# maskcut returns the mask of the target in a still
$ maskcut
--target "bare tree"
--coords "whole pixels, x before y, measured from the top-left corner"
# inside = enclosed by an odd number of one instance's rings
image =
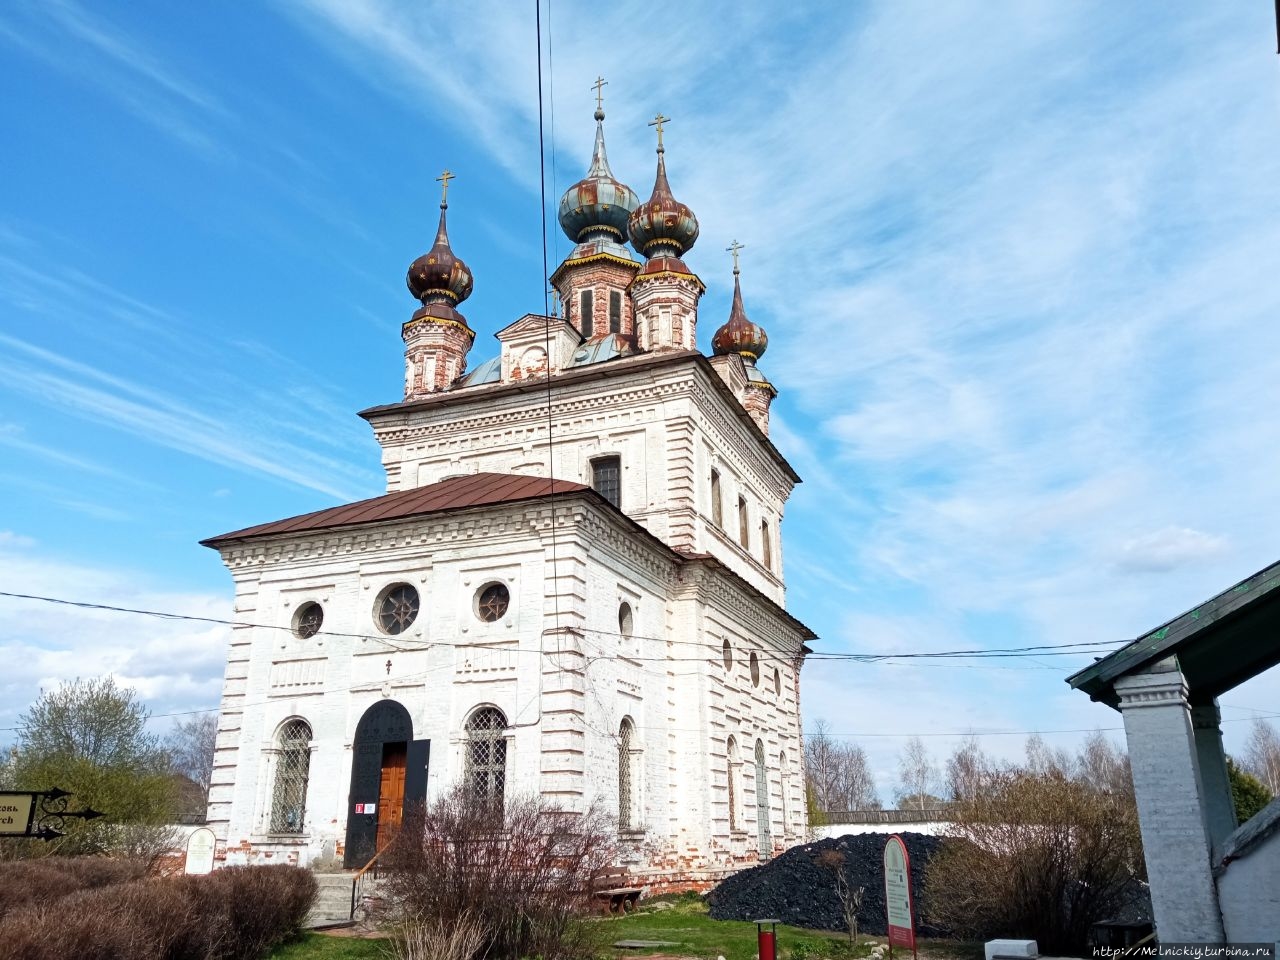
[[[1255,718],[1251,726],[1251,731],[1243,756],[1243,765],[1269,789],[1273,795],[1280,796],[1280,733],[1265,719]]]
[[[1075,778],[1106,794],[1132,794],[1131,773],[1127,754],[1118,748],[1100,731],[1094,731],[1085,740],[1075,765]]]
[[[207,806],[209,789],[214,761],[218,723],[217,713],[209,712],[195,715],[188,719],[176,722],[167,739],[166,743],[175,770],[192,782],[199,792],[192,805],[199,805],[201,813]]]
[[[1026,773],[1036,777],[1047,777],[1072,778],[1075,765],[1074,760],[1064,748],[1050,748],[1039,733],[1033,733],[1028,736],[1025,744],[1026,762]]]
[[[993,770],[993,764],[981,748],[975,735],[969,734],[961,742],[946,763],[946,777],[951,799],[959,801],[972,801],[977,797]]]
[[[923,810],[932,803],[936,803],[940,800],[934,794],[939,777],[937,768],[921,738],[916,735],[908,740],[899,757],[899,772],[900,786],[897,794],[900,808],[913,807]]]
[[[817,807],[822,812],[874,809],[880,805],[866,753],[860,746],[838,742],[828,733],[829,727],[825,720],[819,719],[814,726],[814,731],[806,737],[805,748],[806,775]]]

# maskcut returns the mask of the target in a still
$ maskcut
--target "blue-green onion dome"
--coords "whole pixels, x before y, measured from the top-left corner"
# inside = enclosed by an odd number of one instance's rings
[[[631,188],[614,177],[607,161],[603,129],[604,111],[598,108],[595,115],[597,121],[594,150],[591,165],[586,177],[569,187],[560,201],[558,216],[559,223],[570,240],[576,243],[599,236],[608,236],[619,242],[625,242],[629,215],[638,206],[638,198]]]

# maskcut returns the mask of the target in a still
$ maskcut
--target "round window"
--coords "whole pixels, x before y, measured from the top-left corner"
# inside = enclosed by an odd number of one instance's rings
[[[619,633],[624,638],[631,638],[634,626],[634,618],[632,609],[628,603],[623,602],[619,608],[618,620],[619,624]]]
[[[775,693],[780,696],[782,692],[782,681],[779,669],[775,667],[773,674],[773,680]]]
[[[315,636],[320,630],[323,623],[323,609],[317,602],[307,602],[300,606],[293,617],[293,631],[296,637],[305,639]]]
[[[758,686],[760,681],[760,668],[757,655],[754,651],[751,653],[749,662],[751,679],[754,686]]]
[[[418,592],[413,586],[405,583],[399,583],[386,588],[380,596],[375,609],[375,617],[378,625],[383,632],[394,635],[402,633],[413,623],[419,611],[420,604]]]
[[[476,606],[476,615],[482,622],[494,622],[502,618],[508,610],[510,601],[509,589],[503,584],[499,583],[493,583],[484,587],[477,593]]]
[[[726,671],[731,670],[733,665],[733,655],[731,645],[727,638],[723,641],[722,650],[722,658],[724,667]]]

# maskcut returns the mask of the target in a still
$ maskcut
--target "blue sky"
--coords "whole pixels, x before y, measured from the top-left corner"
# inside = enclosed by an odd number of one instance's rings
[[[594,4],[555,1],[548,10],[548,202],[586,170],[592,137],[592,79],[605,75],[609,153],[615,173],[644,196],[652,185],[652,115],[665,112],[672,189],[699,214],[703,235],[687,260],[708,284],[699,335],[703,348],[729,309],[729,240],[741,239],[746,310],[772,337],[762,366],[779,389],[773,437],[804,477],[784,521],[789,604],[831,651],[892,652],[1129,639],[1277,559],[1280,375],[1280,64],[1268,5],[893,1],[846,4]],[[3,589],[217,617],[229,615],[232,582],[200,537],[382,492],[378,450],[356,410],[400,397],[406,266],[432,242],[440,170],[452,169],[450,235],[477,278],[465,312],[479,334],[472,363],[496,352],[491,333],[542,304],[534,6],[343,0],[204,5],[39,0],[0,8],[0,15],[0,500],[0,579]],[[886,789],[905,733],[924,733],[939,756],[970,729],[995,753],[1017,754],[1022,738],[984,732],[1118,727],[1118,715],[1067,689],[1062,678],[1089,658],[909,665],[810,664],[804,678],[805,712],[865,745]],[[110,670],[140,690],[157,714],[217,704],[225,629],[0,599],[0,728],[7,727],[44,684]],[[1267,675],[1225,699],[1229,748],[1255,711],[1280,711],[1280,679]],[[568,242],[550,231],[553,266]]]

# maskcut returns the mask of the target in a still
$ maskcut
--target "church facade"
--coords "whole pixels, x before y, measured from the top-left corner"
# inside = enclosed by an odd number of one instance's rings
[[[498,332],[499,355],[468,369],[474,332],[457,308],[472,292],[472,272],[450,246],[446,224],[448,173],[435,244],[409,269],[408,286],[421,305],[403,327],[405,383],[402,401],[361,412],[381,445],[386,495],[211,538],[235,582],[235,609],[208,812],[225,863],[342,861],[351,869],[367,863],[410,806],[460,787],[482,801],[535,792],[569,810],[602,804],[615,816],[624,863],[656,889],[702,885],[797,842],[807,829],[798,679],[812,633],[785,610],[781,526],[785,504],[799,478],[767,437],[774,389],[756,365],[768,338],[745,314],[735,255],[733,307],[705,357],[695,343],[702,283],[682,259],[698,237],[697,217],[670,192],[660,123],[653,195],[644,203],[610,172],[599,103],[592,166],[559,203],[559,222],[576,246],[550,277],[563,309],[524,316]]]

